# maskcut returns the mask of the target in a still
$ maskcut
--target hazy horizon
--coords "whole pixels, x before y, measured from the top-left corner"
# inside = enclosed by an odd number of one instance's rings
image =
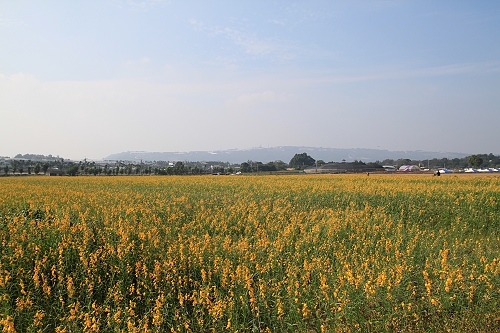
[[[74,158],[48,152],[46,154],[38,152],[28,151],[23,151],[10,155],[0,153],[0,157],[6,157],[13,158],[17,155],[25,155],[27,154],[51,156],[55,157],[60,156],[60,158],[65,158],[73,160],[82,160],[86,159],[91,160],[103,160],[112,155],[116,155],[124,153],[188,153],[203,152],[207,153],[214,152],[239,151],[246,151],[260,149],[270,149],[284,147],[289,147],[321,149],[359,150],[371,149],[375,150],[386,151],[393,153],[398,152],[419,152],[445,154],[462,154],[466,155],[481,154],[489,154],[500,155],[500,153],[491,151],[478,151],[474,152],[454,151],[433,150],[429,150],[413,149],[415,150],[401,149],[393,150],[378,148],[354,147],[348,147],[344,148],[332,147],[292,146],[274,146],[266,147],[258,146],[246,148],[230,148],[206,150],[180,150],[160,151],[138,150],[128,150],[112,152],[104,156],[95,158],[87,156]]]
[[[218,161],[235,163],[239,163],[250,160],[264,162],[266,163],[278,160],[287,161],[298,153],[306,153],[315,159],[333,161],[352,161],[357,160],[368,162],[381,161],[387,159],[403,159],[408,158],[414,160],[420,160],[448,158],[449,159],[466,157],[469,153],[415,150],[411,151],[406,150],[394,151],[378,149],[362,148],[343,148],[321,147],[291,146],[278,146],[276,147],[255,147],[247,149],[237,149],[237,148],[222,150],[200,151],[167,151],[163,152],[143,151],[128,151],[112,153],[104,157],[95,159],[86,157],[82,158],[70,159],[75,161],[84,160],[84,159],[98,161],[108,160],[137,161],[141,160],[148,161]],[[31,154],[36,155],[36,153],[20,153],[9,157],[14,158],[19,155],[25,156]],[[68,159],[67,157],[54,154],[49,154],[53,157]],[[477,154],[490,154],[484,152],[474,153]]]
[[[176,151],[211,151],[257,147],[298,146],[344,148],[354,147],[395,151],[438,151],[470,154],[485,153],[500,154],[497,131],[500,116],[500,3],[459,1],[342,1],[277,2],[255,1],[242,3],[150,0],[60,1],[37,2],[20,0],[0,4],[0,98],[0,157],[27,153],[60,156],[73,159],[101,159],[111,154],[129,151],[169,152]]]

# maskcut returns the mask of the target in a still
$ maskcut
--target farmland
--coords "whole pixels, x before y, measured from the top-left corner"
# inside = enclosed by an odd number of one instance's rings
[[[58,177],[6,177],[0,179],[0,325],[4,332],[237,332],[378,332],[382,331],[491,332],[500,330],[500,176],[445,176],[329,175],[325,176],[189,176]]]

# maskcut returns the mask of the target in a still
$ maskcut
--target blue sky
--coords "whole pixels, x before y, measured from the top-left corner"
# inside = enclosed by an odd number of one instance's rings
[[[75,159],[104,157],[112,153],[131,150],[162,151],[212,150],[290,145],[342,148],[369,148],[393,150],[421,150],[500,154],[498,130],[500,122],[500,1],[166,1],[156,0],[134,1],[117,0],[87,1],[0,1],[0,156],[12,156],[18,153],[53,154]]]

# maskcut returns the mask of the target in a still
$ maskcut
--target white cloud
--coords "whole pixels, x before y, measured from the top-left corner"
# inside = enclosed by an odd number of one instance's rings
[[[269,22],[277,25],[284,25],[282,26],[286,25],[286,21],[288,20],[285,19],[271,19],[273,20],[269,20]]]
[[[189,19],[188,22],[192,25],[194,30],[196,31],[200,31],[205,29],[205,27],[204,23],[193,18]]]
[[[231,28],[227,28],[223,30],[227,37],[235,42],[235,44],[240,46],[244,48],[246,53],[261,56],[276,52],[277,48],[277,45],[268,42],[260,39],[254,35],[242,33],[242,32]]]
[[[288,61],[295,58],[295,52],[297,48],[289,42],[284,42],[274,38],[261,38],[255,34],[227,27],[225,28],[221,28],[217,26],[209,26],[195,19],[190,19],[189,22],[195,31],[205,31],[209,37],[213,37],[222,36],[231,41],[236,45],[243,49],[246,53],[254,56],[271,58],[271,59],[283,61]]]

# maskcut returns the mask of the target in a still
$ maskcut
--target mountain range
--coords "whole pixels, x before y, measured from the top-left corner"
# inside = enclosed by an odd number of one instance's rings
[[[394,151],[374,149],[358,148],[347,149],[339,148],[325,148],[293,146],[281,146],[266,148],[260,147],[248,149],[233,149],[213,151],[167,152],[128,151],[109,155],[103,160],[136,161],[188,161],[192,162],[197,161],[213,161],[228,162],[234,164],[239,164],[250,160],[266,163],[273,161],[280,160],[288,163],[293,156],[298,153],[305,153],[317,160],[322,160],[326,162],[354,161],[355,160],[366,162],[382,161],[386,159],[403,159],[420,160],[448,158],[448,159],[465,157],[471,154],[448,152],[408,151]]]

